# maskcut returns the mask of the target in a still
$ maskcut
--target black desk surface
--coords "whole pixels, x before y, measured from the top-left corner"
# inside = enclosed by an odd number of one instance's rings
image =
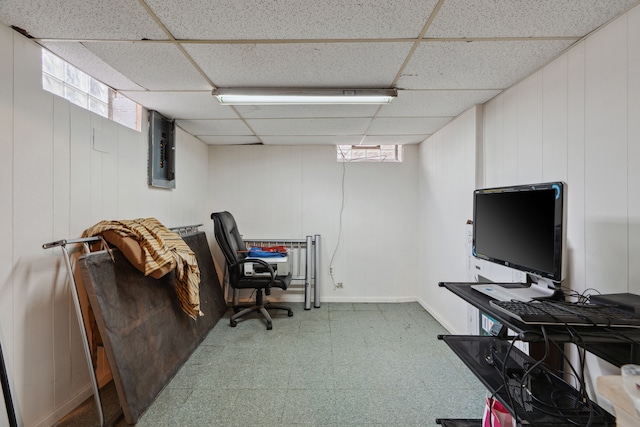
[[[578,331],[582,341],[577,342],[575,337],[568,330],[565,326],[552,326],[546,325],[545,328],[548,338],[557,342],[573,342],[606,361],[616,366],[632,363],[640,364],[640,346],[634,343],[640,342],[640,329],[634,328],[574,327],[572,331]],[[522,341],[535,342],[544,341],[540,326],[526,324],[505,314],[495,311],[489,303],[491,298],[471,288],[472,283],[462,282],[440,282],[439,286],[444,287],[456,295],[517,333],[521,333]]]

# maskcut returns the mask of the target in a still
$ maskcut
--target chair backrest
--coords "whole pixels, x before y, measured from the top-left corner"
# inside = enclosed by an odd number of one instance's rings
[[[241,251],[246,250],[246,246],[238,230],[234,217],[229,212],[225,211],[210,214],[214,224],[214,234],[219,246],[225,257],[228,266],[229,266],[245,258],[245,255]],[[230,281],[233,283],[240,273],[240,267],[229,269]]]

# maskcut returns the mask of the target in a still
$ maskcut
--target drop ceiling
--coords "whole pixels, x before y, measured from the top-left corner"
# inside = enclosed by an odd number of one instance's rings
[[[409,144],[421,142],[466,109],[486,101],[538,69],[586,35],[637,4],[640,0],[201,0],[1,0],[0,23],[22,29],[38,43],[148,109],[158,111],[207,144],[372,144]],[[236,87],[381,88],[398,88],[399,95],[390,105],[282,106],[221,106],[211,94],[212,89]]]

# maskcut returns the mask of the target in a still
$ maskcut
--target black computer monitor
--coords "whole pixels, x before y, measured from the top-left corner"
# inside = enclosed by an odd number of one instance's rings
[[[542,282],[553,288],[557,288],[565,276],[566,226],[566,184],[562,182],[544,183],[480,189],[474,191],[473,235],[472,252],[475,257],[525,272],[536,284]]]

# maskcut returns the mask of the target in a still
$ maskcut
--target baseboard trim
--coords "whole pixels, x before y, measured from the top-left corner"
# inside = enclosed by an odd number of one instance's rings
[[[83,403],[86,399],[93,397],[93,386],[89,383],[88,385],[61,406],[35,424],[35,427],[49,427],[55,424]],[[113,379],[110,370],[97,379],[100,388],[101,388]],[[96,425],[98,422],[97,417],[96,419]]]

